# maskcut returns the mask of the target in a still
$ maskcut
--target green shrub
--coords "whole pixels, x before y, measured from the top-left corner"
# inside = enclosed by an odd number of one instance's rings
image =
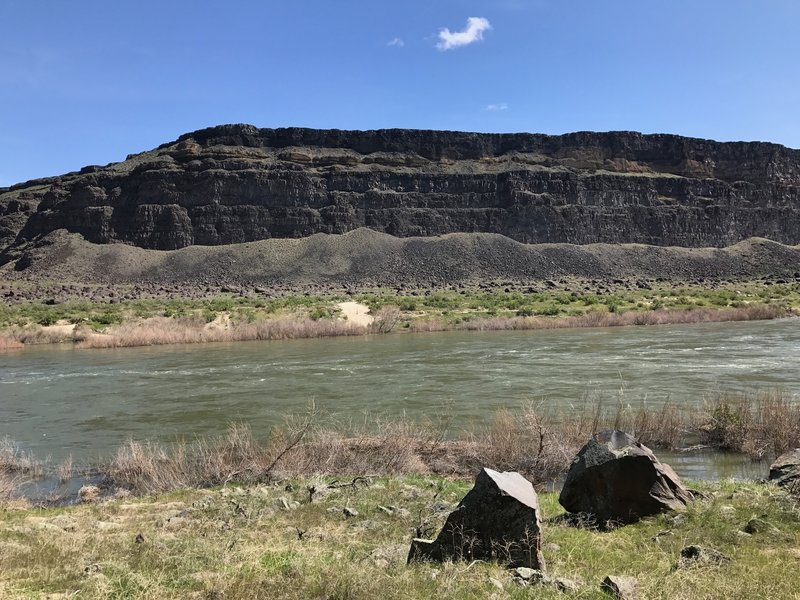
[[[538,314],[548,316],[553,316],[557,315],[562,311],[559,307],[554,304],[548,304],[538,310]]]

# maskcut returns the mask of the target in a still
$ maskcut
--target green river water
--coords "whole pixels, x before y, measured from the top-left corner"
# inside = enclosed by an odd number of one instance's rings
[[[248,422],[257,434],[264,434],[287,414],[304,410],[311,402],[340,419],[353,421],[404,416],[412,419],[449,413],[452,431],[482,424],[498,409],[536,402],[577,413],[599,398],[605,405],[673,402],[696,404],[721,391],[752,391],[779,387],[792,395],[800,395],[800,318],[773,321],[670,326],[518,332],[407,334],[362,337],[101,350],[44,347],[0,354],[0,436],[8,436],[40,457],[50,456],[55,462],[70,453],[79,465],[107,456],[128,437],[165,441],[221,433],[230,421]],[[692,477],[763,476],[763,465],[714,454],[674,455],[670,461],[682,475]]]

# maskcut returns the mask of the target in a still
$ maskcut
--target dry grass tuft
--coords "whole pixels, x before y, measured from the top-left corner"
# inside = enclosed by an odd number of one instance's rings
[[[472,331],[561,329],[570,328],[631,326],[677,324],[686,324],[735,321],[768,320],[789,316],[793,313],[784,307],[773,305],[758,304],[735,308],[660,309],[648,311],[610,312],[593,310],[577,316],[551,317],[536,316],[530,317],[496,317],[469,320],[458,324],[455,328]],[[425,323],[420,323],[420,329],[411,324],[415,331],[437,330],[432,323],[430,329],[424,329]],[[444,323],[438,323],[445,329]]]
[[[800,446],[800,403],[782,390],[770,390],[749,394],[724,394],[717,397],[707,404],[697,417],[696,429],[700,432],[705,442],[725,450],[743,453],[757,458],[779,455],[789,450]]]
[[[143,443],[131,440],[121,447],[114,458],[104,469],[107,476],[115,484],[140,494],[150,494],[190,487],[207,487],[226,483],[233,480],[241,482],[257,481],[266,476],[269,456],[268,449],[261,446],[255,441],[248,427],[232,423],[225,434],[208,441],[199,440],[190,445],[179,443],[167,447],[150,442]]]
[[[9,437],[0,439],[0,472],[17,476],[24,476],[30,478],[40,478],[44,473],[44,463],[35,458],[32,454],[22,451]]]
[[[66,483],[72,478],[73,474],[73,459],[71,454],[60,463],[56,467],[55,473],[58,479],[59,483]]]
[[[18,478],[4,472],[0,472],[0,501],[5,501],[9,500],[15,496],[19,485],[19,481]]]
[[[110,348],[155,345],[264,340],[280,340],[338,336],[361,335],[366,334],[367,328],[344,321],[288,317],[250,322],[234,323],[227,327],[223,327],[207,324],[205,320],[197,317],[153,317],[140,322],[122,324],[107,333],[89,335],[79,346],[85,348]]]
[[[0,335],[0,350],[12,350],[19,349],[23,348],[23,343],[17,339],[13,331],[3,331]]]

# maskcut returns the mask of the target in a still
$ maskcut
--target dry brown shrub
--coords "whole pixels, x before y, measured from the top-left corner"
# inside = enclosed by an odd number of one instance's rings
[[[5,349],[17,349],[27,345],[52,344],[74,342],[75,338],[73,331],[63,331],[59,329],[48,329],[38,325],[29,325],[24,327],[18,326],[13,326],[0,333],[0,350]]]
[[[410,322],[409,330],[415,332],[436,332],[445,331],[452,328],[443,319],[435,318],[425,318],[421,319],[417,319]]]
[[[373,317],[374,319],[371,325],[370,330],[376,333],[390,333],[400,321],[402,314],[400,308],[394,305],[385,305],[374,312]]]
[[[56,475],[60,483],[65,483],[69,481],[72,477],[73,473],[73,459],[71,454],[60,463],[56,467]]]
[[[474,434],[475,465],[480,466],[490,466],[497,469],[519,471],[536,483],[550,480],[565,472],[575,453],[586,440],[582,431],[567,435],[553,415],[549,414],[534,406],[528,406],[517,414],[504,409],[497,412],[486,428]]]
[[[6,437],[0,440],[0,471],[8,474],[24,476],[30,478],[40,478],[44,473],[44,464],[30,453],[21,450],[15,442],[9,438]]]
[[[0,501],[6,501],[11,499],[17,495],[18,486],[19,482],[19,478],[4,472],[0,471]]]
[[[23,348],[23,344],[16,336],[14,331],[10,330],[7,330],[0,333],[0,350],[14,350],[18,349]]]
[[[250,322],[232,323],[228,328],[209,326],[204,319],[197,317],[154,317],[138,322],[124,323],[103,334],[89,334],[78,346],[88,348],[107,348],[191,343],[262,340],[279,340],[320,337],[358,335],[366,334],[366,328],[346,321],[287,317]]]
[[[800,402],[782,390],[768,390],[750,394],[721,394],[711,400],[697,417],[694,427],[702,436],[705,443],[730,451],[741,452],[757,458],[768,456],[774,457],[800,445]]]
[[[494,317],[473,319],[459,323],[455,327],[462,330],[475,331],[508,330],[528,330],[597,327],[638,326],[711,322],[758,320],[768,320],[787,316],[791,313],[786,308],[770,305],[750,305],[745,307],[730,308],[661,309],[649,311],[607,312],[599,310],[591,310],[581,315],[553,317]],[[425,328],[424,322],[420,323],[412,322],[412,329],[416,331],[438,330]]]
[[[115,457],[104,469],[106,476],[116,485],[124,487],[139,494],[152,494],[190,486],[195,483],[187,475],[188,466],[185,462],[185,448],[180,444],[168,450],[161,446],[150,442],[142,443],[131,440],[118,449]]]

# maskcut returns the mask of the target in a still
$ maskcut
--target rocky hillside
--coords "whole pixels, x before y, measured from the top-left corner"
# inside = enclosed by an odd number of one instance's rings
[[[629,132],[577,133],[560,136],[403,130],[353,131],[298,129],[260,129],[246,125],[226,125],[193,132],[151,151],[129,156],[125,161],[0,189],[0,263],[16,258],[27,244],[61,228],[95,243],[119,242],[147,249],[172,250],[194,245],[220,245],[276,238],[297,238],[319,233],[340,234],[364,227],[399,237],[428,236],[460,232],[498,233],[523,243],[638,243],[662,246],[723,247],[756,236],[788,244],[800,243],[800,151],[769,143],[724,143],[666,135],[645,135]]]

